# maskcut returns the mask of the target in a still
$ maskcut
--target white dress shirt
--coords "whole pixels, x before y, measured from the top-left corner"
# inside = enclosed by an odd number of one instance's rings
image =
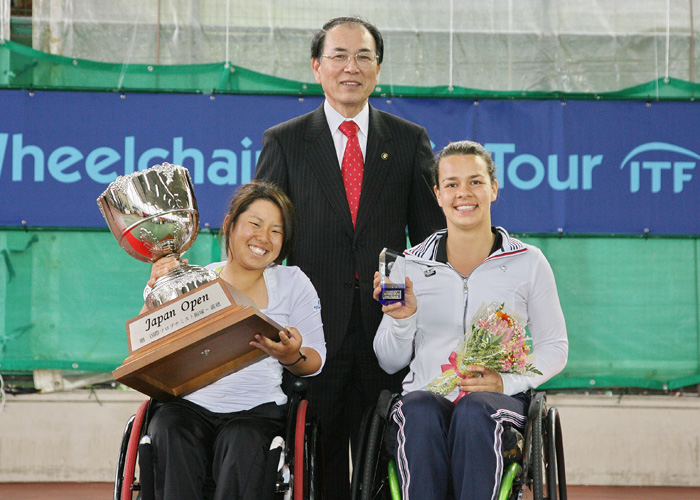
[[[324,103],[324,111],[333,139],[338,159],[339,168],[342,164],[342,161],[347,143],[347,138],[339,128],[340,124],[347,119],[336,111],[327,100]],[[363,161],[366,157],[366,151],[368,134],[369,120],[369,107],[367,103],[359,114],[350,120],[354,121],[359,127],[357,135],[363,156]]]

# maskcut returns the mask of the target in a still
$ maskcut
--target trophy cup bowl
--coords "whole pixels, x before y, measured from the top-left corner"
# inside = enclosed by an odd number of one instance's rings
[[[199,216],[191,178],[188,170],[181,166],[164,163],[144,170],[117,177],[97,199],[97,203],[113,235],[121,247],[134,258],[144,262],[152,263],[165,256],[179,258],[192,246],[199,232]],[[216,274],[199,266],[180,263],[180,265],[158,279],[146,299],[146,306],[150,310],[217,278]]]

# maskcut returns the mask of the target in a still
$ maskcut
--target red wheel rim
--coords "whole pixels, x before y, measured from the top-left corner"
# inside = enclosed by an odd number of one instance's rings
[[[302,400],[298,405],[296,421],[295,436],[294,459],[294,485],[293,496],[294,500],[304,500],[304,465],[306,414],[308,401]]]
[[[137,410],[130,435],[125,463],[121,496],[122,500],[132,500],[132,486],[134,479],[138,447],[141,431],[149,401],[147,400],[140,404]]]

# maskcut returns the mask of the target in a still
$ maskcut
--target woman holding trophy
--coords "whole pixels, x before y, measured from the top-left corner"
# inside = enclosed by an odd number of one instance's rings
[[[284,368],[299,376],[317,375],[324,363],[326,351],[318,296],[308,277],[297,267],[280,265],[291,250],[295,236],[295,216],[291,201],[281,190],[269,183],[255,181],[243,186],[233,199],[222,227],[223,240],[227,253],[227,260],[206,266],[222,279],[249,297],[260,311],[280,325],[293,325],[279,332],[279,343],[259,335],[250,343],[270,356],[175,401],[154,404],[154,412],[147,431],[153,442],[156,497],[162,499],[202,499],[206,476],[212,474],[216,487],[214,499],[257,499],[262,486],[265,460],[272,438],[282,429],[286,418],[285,404],[287,399],[281,387]],[[180,264],[176,258],[164,257],[153,263],[149,285]]]
[[[397,438],[395,454],[403,500],[445,499],[451,489],[455,499],[496,499],[503,470],[501,439],[506,426],[524,430],[530,391],[560,372],[566,364],[568,349],[566,329],[551,268],[540,249],[512,238],[504,228],[491,226],[491,203],[497,199],[498,185],[491,155],[478,143],[463,141],[447,145],[437,156],[433,170],[434,190],[447,221],[447,228],[436,232],[420,244],[405,251],[405,301],[383,305],[384,316],[374,340],[374,348],[381,367],[390,374],[410,366],[403,383],[403,394],[391,412]],[[375,274],[375,298],[379,299],[381,276]],[[530,340],[523,326],[528,325]],[[527,356],[531,344],[533,357]]]

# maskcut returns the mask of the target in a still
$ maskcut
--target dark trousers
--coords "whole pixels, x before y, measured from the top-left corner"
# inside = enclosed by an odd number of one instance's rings
[[[311,411],[318,415],[324,449],[324,478],[325,498],[332,500],[349,500],[349,444],[356,451],[360,424],[364,413],[370,406],[376,403],[382,389],[388,389],[399,393],[405,371],[389,376],[379,366],[373,348],[372,343],[375,332],[364,332],[361,320],[359,290],[356,290],[350,323],[342,345],[338,352],[332,359],[328,359],[322,371],[318,376],[309,378],[309,387],[307,395]]]
[[[228,413],[213,413],[185,399],[164,403],[157,403],[148,430],[153,446],[156,498],[170,500],[198,500],[204,498],[205,481],[211,476],[215,486],[213,500],[254,500],[259,498],[263,483],[266,456],[272,439],[283,429],[286,418],[286,407],[281,407],[273,403],[264,404],[247,411]]]
[[[524,393],[512,397],[500,393],[478,392],[468,394],[455,404],[441,396],[437,396],[427,391],[415,391],[402,396],[392,411],[397,440],[396,447],[396,459],[403,500],[444,500],[447,496],[450,483],[456,500],[484,500],[497,498],[503,471],[502,435],[505,426],[513,426],[524,430],[530,396]]]

